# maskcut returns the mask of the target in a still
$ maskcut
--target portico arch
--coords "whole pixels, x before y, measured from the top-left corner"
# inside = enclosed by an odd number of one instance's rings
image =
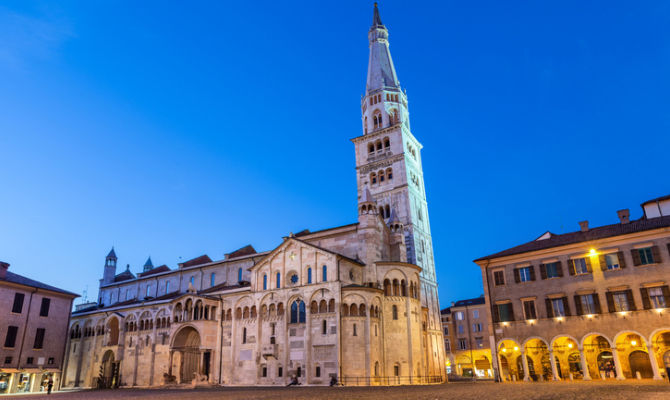
[[[200,374],[202,373],[203,366],[201,366],[201,338],[197,329],[189,325],[181,328],[174,336],[172,344],[170,348],[170,375],[176,374],[179,383],[189,383]],[[208,370],[208,366],[203,367]]]

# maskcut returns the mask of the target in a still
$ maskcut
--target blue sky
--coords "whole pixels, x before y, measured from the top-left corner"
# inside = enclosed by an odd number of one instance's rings
[[[0,6],[0,260],[12,263],[10,270],[81,294],[88,285],[88,297],[95,299],[105,255],[114,244],[121,264],[137,272],[150,254],[155,264],[175,264],[205,253],[215,259],[250,242],[259,250],[273,249],[289,231],[313,230],[356,222],[356,195],[353,144],[348,140],[360,135],[360,97],[364,90],[367,59],[367,32],[372,18],[372,2],[210,2],[144,1],[48,2],[8,1]],[[537,2],[468,1],[419,2],[381,1],[381,17],[390,32],[391,49],[399,79],[408,94],[413,134],[425,145],[422,154],[442,305],[482,293],[480,270],[471,260],[534,239],[546,230],[559,233],[578,230],[578,221],[588,219],[592,226],[617,222],[616,209],[631,208],[633,219],[640,216],[641,201],[670,193],[668,165],[670,142],[670,3],[662,1]]]

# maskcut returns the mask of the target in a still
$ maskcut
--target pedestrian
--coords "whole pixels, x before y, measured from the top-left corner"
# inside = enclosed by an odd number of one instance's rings
[[[54,384],[53,379],[52,377],[49,377],[47,388],[47,394],[51,394],[52,389]]]
[[[333,376],[332,374],[330,384],[331,388],[333,386],[337,386],[338,384],[337,378],[334,374]]]

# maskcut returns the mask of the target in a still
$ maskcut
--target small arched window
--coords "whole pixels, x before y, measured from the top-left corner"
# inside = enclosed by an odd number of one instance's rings
[[[263,290],[267,290],[267,274],[264,274],[263,277]]]
[[[194,278],[195,280],[194,276],[191,276],[190,281],[191,285],[194,285]]]
[[[385,172],[382,170],[378,172],[379,181],[380,183],[384,182],[385,178]]]
[[[374,153],[375,150],[374,145],[373,143],[369,143],[368,146],[368,152],[370,153]]]
[[[384,141],[384,148],[389,149],[390,147],[390,142],[389,138],[385,138]]]
[[[312,283],[312,270],[310,266],[307,271],[307,283],[310,284]]]
[[[377,177],[376,173],[372,172],[370,176],[371,184],[376,184],[377,182]]]
[[[381,140],[377,140],[379,141],[376,141],[376,149],[377,151],[381,151],[382,149],[382,144]],[[380,118],[381,120],[381,117]]]
[[[242,280],[242,268],[239,268],[238,271],[238,282],[241,282]]]
[[[280,288],[281,286],[281,274],[282,273],[278,272],[276,274],[276,288]]]
[[[322,270],[322,277],[323,277],[322,281],[325,282],[327,281],[327,266],[325,265],[323,265]]]
[[[393,305],[392,308],[392,316],[393,320],[398,320],[398,310],[396,305]]]
[[[392,180],[393,178],[393,172],[391,168],[388,168],[386,171],[387,179]]]

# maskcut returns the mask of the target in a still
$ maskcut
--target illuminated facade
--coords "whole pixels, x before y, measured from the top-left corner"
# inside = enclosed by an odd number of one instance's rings
[[[445,380],[445,365],[430,234],[419,152],[421,146],[409,131],[406,96],[399,87],[388,51],[387,33],[375,5],[373,24],[369,32],[370,50],[367,91],[362,104],[365,124],[363,135],[355,138],[358,186],[358,222],[312,233],[307,230],[287,236],[276,249],[258,253],[250,245],[227,255],[224,260],[213,261],[205,255],[186,262],[173,271],[166,266],[153,267],[149,259],[142,273],[135,275],[128,269],[116,275],[117,257],[113,249],[105,260],[98,303],[73,313],[63,382],[66,387],[155,386],[165,384],[286,385],[294,379],[305,385],[327,385],[333,376],[346,385],[380,385],[438,383]]]
[[[491,310],[492,322],[489,334],[493,340],[493,358],[503,380],[630,379],[635,377],[661,379],[670,365],[670,274],[670,195],[642,203],[643,215],[640,219],[631,221],[628,210],[619,210],[620,223],[592,228],[583,220],[580,231],[558,235],[548,232],[531,242],[476,260],[482,271],[487,303]]]

